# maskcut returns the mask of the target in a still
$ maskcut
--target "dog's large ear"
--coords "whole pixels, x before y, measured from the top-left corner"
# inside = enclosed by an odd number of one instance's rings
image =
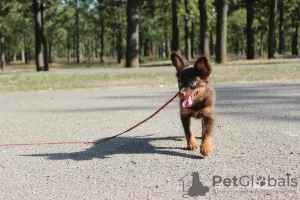
[[[183,59],[182,58],[180,51],[178,52],[173,51],[170,53],[170,57],[173,64],[176,68],[177,72],[178,72],[185,68],[186,66],[186,64],[185,64]]]
[[[207,79],[208,77],[211,73],[212,72],[212,68],[206,56],[205,55],[201,55],[203,56],[200,56],[197,60],[194,65],[194,68],[197,69],[197,70],[199,74],[202,79]]]

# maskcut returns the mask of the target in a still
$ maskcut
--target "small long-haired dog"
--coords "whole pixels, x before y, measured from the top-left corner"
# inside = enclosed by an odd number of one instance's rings
[[[187,150],[196,150],[198,147],[194,134],[191,130],[191,118],[201,119],[202,123],[202,142],[200,148],[200,153],[204,156],[210,155],[211,151],[211,147],[213,132],[214,122],[214,118],[213,114],[214,110],[214,105],[215,97],[213,89],[208,86],[208,78],[212,71],[212,69],[206,56],[200,56],[196,61],[193,67],[187,67],[181,56],[180,52],[171,52],[171,59],[174,66],[176,67],[179,90],[180,106],[180,113],[181,119],[187,142]]]

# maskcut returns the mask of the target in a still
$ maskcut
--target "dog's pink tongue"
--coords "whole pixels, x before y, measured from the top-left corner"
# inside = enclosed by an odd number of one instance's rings
[[[189,97],[182,102],[182,106],[185,107],[190,107],[192,104],[193,103],[192,100],[191,96]]]

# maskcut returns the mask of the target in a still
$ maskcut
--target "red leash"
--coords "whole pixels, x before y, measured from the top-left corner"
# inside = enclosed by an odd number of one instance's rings
[[[100,140],[95,142],[49,142],[33,143],[7,144],[0,144],[0,147],[9,146],[24,146],[43,145],[54,145],[73,144],[93,144],[95,145],[109,140],[113,139],[134,129],[143,124],[152,118],[162,110],[178,96],[178,93],[177,93],[169,100],[155,112],[147,118],[140,122],[128,129],[116,135],[106,138]]]

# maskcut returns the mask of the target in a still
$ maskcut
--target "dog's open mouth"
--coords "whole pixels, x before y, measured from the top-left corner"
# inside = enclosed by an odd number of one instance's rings
[[[183,107],[187,108],[192,106],[193,104],[194,99],[197,97],[198,93],[197,91],[195,92],[191,95],[185,99],[184,99],[182,103],[182,107]]]

